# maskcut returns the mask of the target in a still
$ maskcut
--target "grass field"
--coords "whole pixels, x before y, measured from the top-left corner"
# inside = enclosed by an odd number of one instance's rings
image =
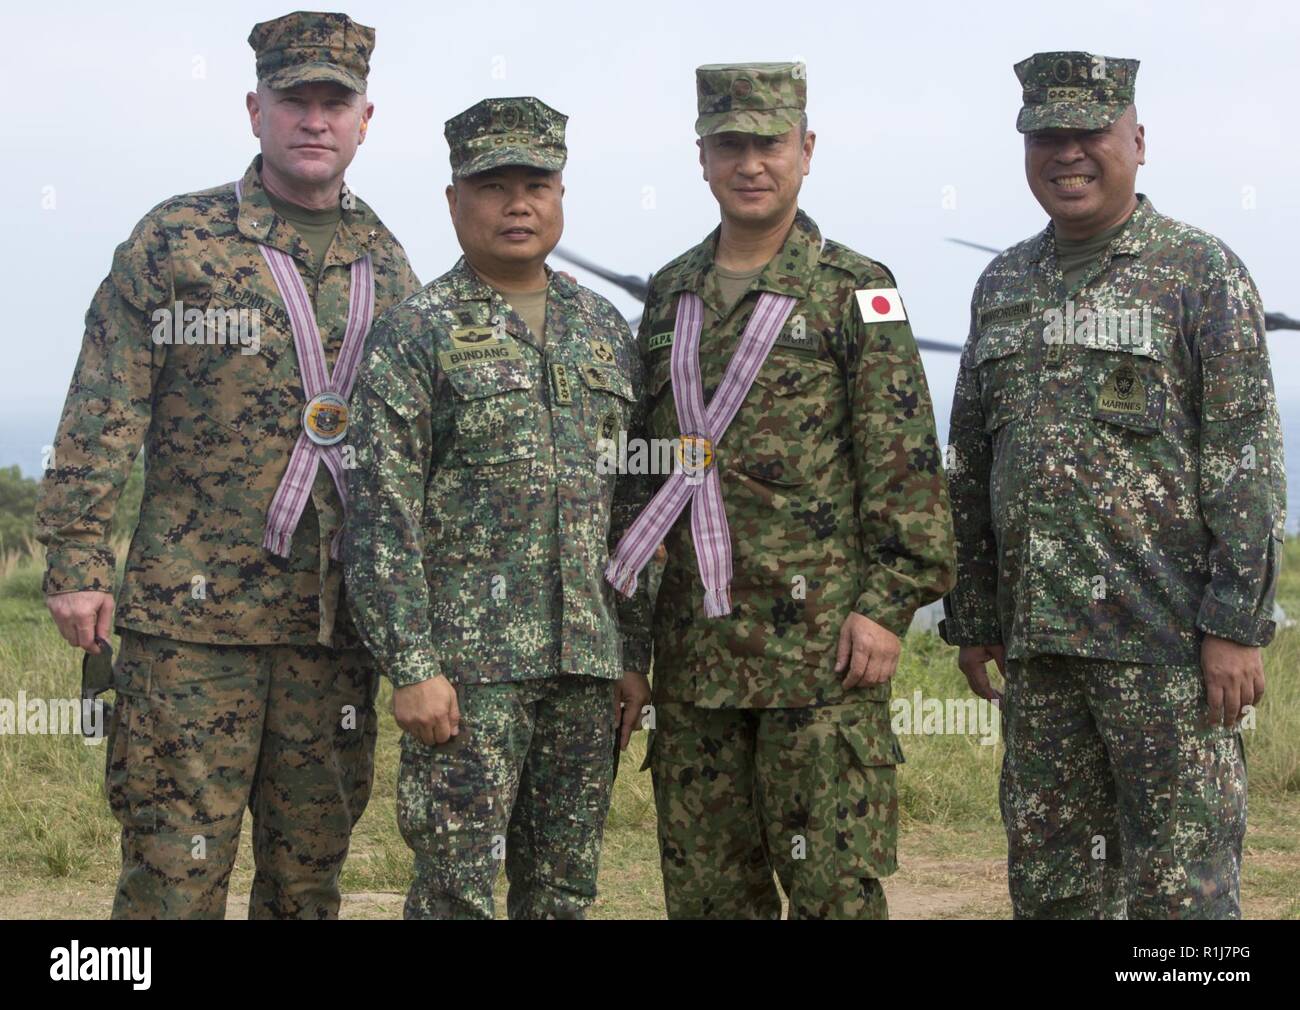
[[[118,866],[118,831],[102,793],[103,745],[87,746],[77,735],[0,735],[0,918],[107,916]],[[885,882],[893,916],[900,918],[978,918],[1010,916],[1005,877],[1005,844],[997,811],[997,778],[1001,747],[982,744],[979,735],[902,735],[907,761],[899,773],[902,819],[899,873]],[[1265,654],[1269,690],[1246,737],[1250,776],[1250,823],[1242,884],[1244,913],[1255,918],[1300,918],[1300,627],[1283,630]],[[40,572],[32,560],[0,559],[0,699],[75,697],[79,688],[79,655],[60,640],[46,614],[40,593]],[[658,918],[664,915],[649,775],[639,772],[645,736],[638,733],[623,761],[605,837],[599,897],[593,918]],[[356,831],[343,876],[345,918],[398,918],[410,870],[410,855],[397,830],[394,811],[398,734],[388,710],[388,690],[385,684],[374,795]],[[968,694],[950,648],[932,635],[909,635],[894,697],[965,698]],[[1300,617],[1300,542],[1290,541],[1278,598],[1290,615]],[[243,916],[253,872],[247,832],[232,883],[229,916]]]

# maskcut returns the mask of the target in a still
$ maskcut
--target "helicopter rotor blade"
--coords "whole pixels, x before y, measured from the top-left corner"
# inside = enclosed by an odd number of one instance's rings
[[[625,275],[614,272],[567,250],[557,247],[554,251],[557,256],[569,263],[585,270],[621,288],[642,302],[646,300],[649,290],[648,280],[634,275]]]
[[[947,353],[962,354],[963,348],[959,345],[925,338],[915,337],[914,339],[917,347],[923,350],[928,350]]]
[[[1002,252],[1003,250],[986,245],[954,237],[948,237],[947,241],[975,249],[991,253],[996,255]]]

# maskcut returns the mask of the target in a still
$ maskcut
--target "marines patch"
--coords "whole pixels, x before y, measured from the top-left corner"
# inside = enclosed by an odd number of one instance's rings
[[[613,441],[617,435],[619,422],[619,418],[618,411],[612,409],[603,416],[600,428],[600,437],[603,439]]]
[[[1097,397],[1096,404],[1097,409],[1113,413],[1142,414],[1147,410],[1147,397],[1146,390],[1132,365],[1126,364],[1113,370],[1105,381]]]

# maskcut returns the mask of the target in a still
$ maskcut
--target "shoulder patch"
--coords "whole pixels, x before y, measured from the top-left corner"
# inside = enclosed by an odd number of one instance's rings
[[[907,321],[907,315],[899,294],[896,288],[870,288],[857,290],[855,294],[860,313],[864,322],[869,324],[900,321]]]

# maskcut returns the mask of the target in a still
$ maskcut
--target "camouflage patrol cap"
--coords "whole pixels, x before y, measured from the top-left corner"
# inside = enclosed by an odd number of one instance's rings
[[[1022,133],[1053,129],[1091,130],[1104,128],[1114,123],[1134,101],[1135,81],[1139,61],[1105,57],[1083,51],[1038,53],[1016,64],[1014,69],[1023,89],[1023,105],[1017,120],[1017,130]]]
[[[259,83],[278,90],[309,82],[328,81],[339,83],[360,94],[365,94],[370,55],[375,45],[375,29],[354,22],[344,13],[295,12],[254,26],[247,41],[256,53],[256,69]]]
[[[503,166],[529,166],[557,172],[566,164],[565,126],[568,117],[533,97],[485,99],[446,122],[445,131],[454,178],[460,178]]]
[[[696,69],[698,112],[695,128],[700,137],[725,132],[737,132],[771,136],[782,134],[798,125],[806,107],[806,69],[803,63],[768,62],[730,65],[703,65]]]

